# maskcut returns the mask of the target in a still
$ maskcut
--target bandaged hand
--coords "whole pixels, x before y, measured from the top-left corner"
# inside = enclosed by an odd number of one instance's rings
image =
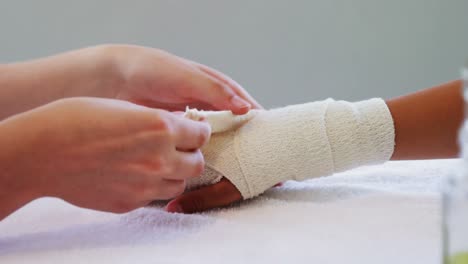
[[[246,123],[235,125],[233,129],[223,132],[213,134],[209,143],[202,150],[205,157],[206,167],[205,171],[201,178],[195,179],[188,184],[191,188],[219,181],[222,176],[229,180],[238,190],[243,199],[255,197],[279,182],[290,180],[300,181],[310,178],[330,175],[334,173],[364,165],[378,164],[389,160],[393,152],[394,144],[394,130],[392,117],[383,99],[375,99],[354,103],[329,99],[328,100],[292,106],[265,111],[257,110],[250,114],[251,120],[241,120]]]

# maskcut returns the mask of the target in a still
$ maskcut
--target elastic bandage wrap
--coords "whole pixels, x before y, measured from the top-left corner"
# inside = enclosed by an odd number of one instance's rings
[[[213,124],[207,116],[221,114],[217,112],[204,112],[203,115],[212,126],[227,128],[223,130],[217,130],[212,136],[209,143],[202,150],[205,158],[206,168],[202,176],[189,181],[188,189],[219,181],[221,177],[225,177],[235,185],[245,199],[255,197],[276,184],[288,180],[301,181],[310,178],[325,176],[360,166],[382,163],[389,160],[393,153],[395,136],[392,116],[385,102],[381,99],[377,98],[354,103],[332,99],[269,110],[251,110],[247,116],[233,116],[217,119]],[[197,119],[197,114],[192,113],[192,119]]]

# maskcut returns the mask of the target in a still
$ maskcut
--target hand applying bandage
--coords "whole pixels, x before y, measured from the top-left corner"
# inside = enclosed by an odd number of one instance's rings
[[[289,180],[299,181],[310,178],[329,175],[359,166],[382,163],[390,159],[394,146],[394,130],[392,117],[384,101],[380,99],[374,99],[353,103],[328,99],[328,100],[269,110],[255,110],[245,118],[241,116],[234,120],[230,118],[222,118],[211,124],[218,126],[220,120],[234,125],[226,125],[227,131],[213,134],[208,145],[203,148],[206,164],[206,169],[202,177],[189,182],[188,187],[194,187],[216,182],[223,176],[235,185],[245,200],[260,194],[277,183]],[[215,115],[220,113],[207,112],[202,114],[210,123],[210,115]]]

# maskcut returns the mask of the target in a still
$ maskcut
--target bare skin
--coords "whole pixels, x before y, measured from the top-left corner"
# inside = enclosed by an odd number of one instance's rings
[[[153,200],[173,198],[184,191],[186,179],[200,175],[204,166],[204,160],[199,149],[209,139],[210,129],[206,123],[192,121],[166,110],[175,111],[184,110],[186,105],[213,110],[228,110],[240,114],[246,113],[251,107],[259,107],[258,103],[238,84],[223,74],[206,66],[181,58],[160,50],[135,46],[119,45],[103,45],[70,52],[28,62],[0,65],[0,193],[0,220],[34,199],[46,196],[58,197],[78,206],[99,210],[122,213],[144,206]]]
[[[197,176],[203,171],[204,161],[199,148],[209,140],[210,126],[202,122],[186,122],[185,118],[160,110],[148,108],[117,100],[92,98],[61,99],[31,111],[16,115],[3,121],[0,133],[2,176],[0,187],[0,217],[5,216],[17,207],[36,198],[47,196],[58,197],[78,206],[104,211],[125,212],[145,205],[154,200],[169,199],[184,191],[186,179]]]
[[[445,158],[456,158],[459,152],[457,137],[460,128],[464,117],[464,104],[462,94],[462,81],[454,81],[408,95],[389,100],[388,99],[387,104],[393,116],[396,135],[395,139],[396,143],[392,160],[424,159]]]
[[[204,65],[173,55],[161,50],[137,46],[123,45],[103,45],[73,51],[45,58],[19,63],[0,65],[0,120],[15,114],[23,112],[59,99],[80,96],[108,98],[125,100],[147,106],[173,111],[183,111],[187,105],[208,110],[230,110],[238,114],[246,113],[251,107],[260,107],[258,103],[237,83],[227,76]]]
[[[387,104],[394,120],[395,130],[395,147],[392,160],[454,158],[458,156],[459,150],[457,142],[457,135],[464,116],[463,109],[462,82],[457,80],[404,96],[388,100]],[[218,183],[182,194],[167,204],[166,211],[173,212],[192,213],[229,205],[242,199],[240,192],[226,178]]]

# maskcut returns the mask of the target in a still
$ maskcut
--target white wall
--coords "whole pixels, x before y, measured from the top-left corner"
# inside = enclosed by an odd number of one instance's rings
[[[245,86],[260,102],[269,107],[330,97],[353,100],[374,96],[391,97],[459,77],[460,68],[468,54],[468,0],[305,0],[301,1],[257,0],[222,1],[218,0],[185,0],[131,1],[91,0],[69,1],[52,0],[32,1],[12,1],[0,0],[0,63],[28,59],[94,44],[112,42],[131,43],[163,48],[177,54],[208,64],[229,74]]]

